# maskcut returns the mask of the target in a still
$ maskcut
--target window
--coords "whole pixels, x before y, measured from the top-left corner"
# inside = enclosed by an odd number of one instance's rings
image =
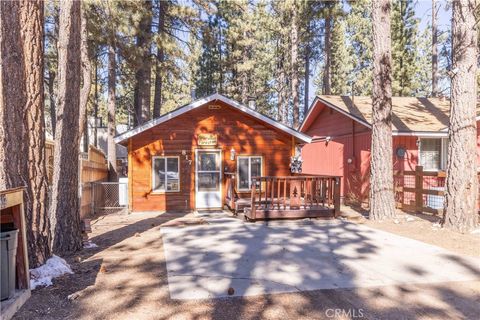
[[[444,170],[446,166],[448,145],[448,140],[439,138],[421,138],[419,148],[419,162],[423,169],[427,171],[435,171]]]
[[[237,170],[238,176],[238,190],[247,191],[251,189],[251,181],[252,177],[261,176],[262,174],[262,157],[258,156],[238,156]]]
[[[172,192],[179,191],[179,157],[153,157],[152,174],[152,190],[158,192]]]

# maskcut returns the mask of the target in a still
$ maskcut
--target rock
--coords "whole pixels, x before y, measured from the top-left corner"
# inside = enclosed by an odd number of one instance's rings
[[[230,287],[229,287],[228,291],[228,295],[233,295],[235,291],[234,288]]]
[[[105,265],[101,265],[100,269],[98,270],[102,273],[107,273],[108,271]]]
[[[69,301],[71,301],[76,300],[79,296],[80,298],[81,292],[76,292],[74,293],[73,293],[69,295],[67,296],[69,297],[67,297]]]

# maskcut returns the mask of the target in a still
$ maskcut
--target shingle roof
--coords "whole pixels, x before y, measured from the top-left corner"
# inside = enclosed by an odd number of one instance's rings
[[[450,101],[446,99],[436,98],[398,97],[392,97],[392,104],[393,111],[392,124],[392,130],[399,132],[435,132],[444,130],[448,128],[449,122]],[[372,122],[372,97],[358,96],[353,97],[353,102],[351,96],[343,96],[323,95],[316,98],[338,111],[346,113],[355,118],[360,122],[370,126]],[[477,109],[477,114],[479,114],[480,109]]]
[[[393,129],[399,131],[439,131],[448,127],[449,121],[449,113],[450,105],[449,101],[436,98],[392,97],[392,121]],[[321,96],[320,98],[355,116],[360,118],[370,124],[372,123],[372,101],[371,97],[354,97],[353,102],[351,97],[343,96]]]

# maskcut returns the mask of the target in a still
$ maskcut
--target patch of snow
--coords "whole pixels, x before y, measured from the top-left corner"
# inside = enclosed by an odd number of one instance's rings
[[[474,229],[472,232],[471,230],[471,234],[479,234],[480,236],[480,228],[476,228],[478,229]]]
[[[90,240],[87,240],[89,241],[85,241],[83,244],[83,248],[85,249],[96,248],[99,246],[97,245]]]
[[[406,220],[408,222],[415,221],[415,218],[411,217],[407,217]]]
[[[32,290],[40,286],[48,286],[52,285],[52,279],[61,276],[65,274],[73,274],[71,269],[67,262],[63,259],[55,255],[54,255],[49,259],[47,260],[45,264],[39,267],[34,269],[30,269],[30,285]]]
[[[433,223],[432,226],[434,228],[441,228],[441,224],[437,222],[438,223]]]

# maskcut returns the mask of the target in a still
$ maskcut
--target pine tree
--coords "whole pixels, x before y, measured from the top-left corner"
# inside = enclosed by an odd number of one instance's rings
[[[460,232],[468,232],[477,227],[478,222],[477,203],[478,189],[477,166],[477,128],[476,124],[477,106],[477,77],[478,42],[477,25],[475,17],[476,0],[458,0],[453,3],[452,35],[453,43],[453,69],[451,93],[451,107],[449,131],[449,141],[446,184],[445,209],[443,221],[443,226]]]
[[[352,70],[349,73],[354,81],[352,94],[357,95],[371,95],[372,85],[372,63],[373,59],[372,46],[373,41],[372,37],[371,6],[371,0],[356,0],[354,1],[349,1],[350,11],[346,16],[347,30],[347,42],[350,44],[348,50],[351,57],[354,57],[354,62]]]
[[[417,45],[416,41],[418,38],[418,20],[415,16],[414,4],[414,0],[394,0],[392,14],[392,50],[393,72],[393,81],[392,85],[393,95],[398,96],[410,96],[415,94],[416,88],[414,81],[414,77],[418,70],[417,59]]]
[[[140,125],[151,119],[150,105],[151,87],[151,57],[152,27],[152,0],[142,0],[138,12],[141,17],[136,30],[136,46],[137,52],[133,58],[135,62],[135,74],[134,97],[134,106],[135,110],[134,117],[134,121],[136,125]]]
[[[372,0],[373,46],[373,67],[372,108],[372,130],[370,196],[370,211],[369,215],[371,219],[378,220],[394,217],[395,213],[393,185],[392,132],[392,66],[390,24],[391,8],[391,0]]]
[[[73,0],[65,0],[60,3],[59,38],[58,79],[58,98],[57,127],[55,139],[54,164],[55,168],[53,178],[51,211],[52,223],[54,227],[53,246],[54,252],[61,254],[75,251],[81,249],[80,211],[80,207],[78,191],[79,179],[79,112],[81,77],[81,53],[80,49],[81,37],[81,3]]]
[[[331,52],[332,52],[331,63],[330,82],[331,80],[331,93],[335,95],[347,95],[350,91],[348,85],[348,74],[351,69],[350,58],[346,45],[346,38],[345,40],[346,29],[345,22],[340,15],[335,21],[332,29]]]
[[[438,10],[437,0],[432,0],[432,13],[431,28],[432,32],[431,55],[431,63],[432,73],[431,77],[432,87],[431,94],[434,98],[438,95],[438,33],[437,20]]]
[[[45,145],[44,103],[43,92],[43,44],[44,28],[43,23],[44,7],[41,1],[14,1],[0,3],[0,62],[0,132],[0,190],[25,186],[24,202],[27,227],[27,242],[30,265],[36,267],[44,263],[51,255],[51,240],[50,223],[47,208],[47,175],[44,149]]]

